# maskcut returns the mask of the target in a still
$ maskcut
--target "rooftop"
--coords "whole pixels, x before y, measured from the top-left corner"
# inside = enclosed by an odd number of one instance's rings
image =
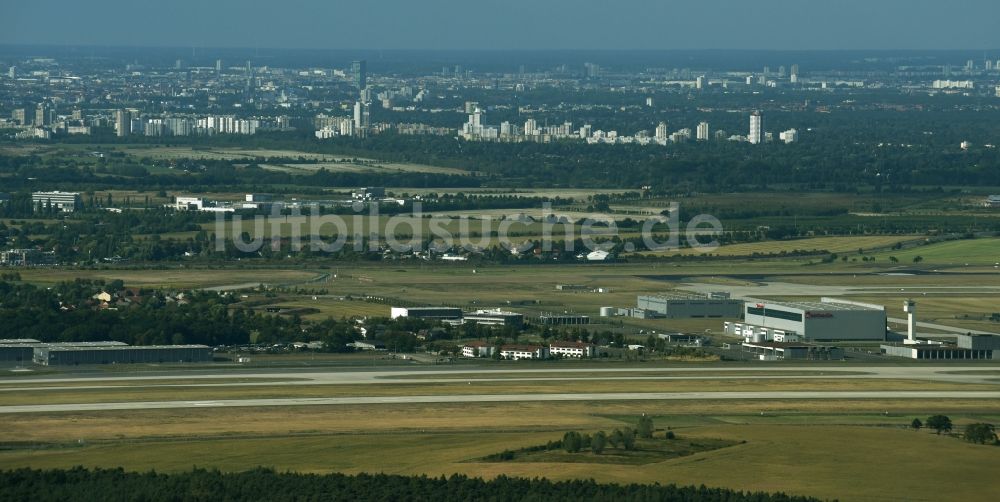
[[[822,301],[818,302],[802,301],[777,301],[747,298],[746,305],[749,307],[761,305],[766,308],[771,307],[783,307],[803,310],[804,311],[874,311],[885,310],[874,305],[869,305],[858,303],[852,303],[832,301]]]
[[[534,345],[504,345],[501,347],[501,351],[513,351],[534,352],[540,349],[542,349],[545,347]]]
[[[128,345],[116,346],[101,345],[93,346],[83,346],[79,345],[61,346],[52,345],[47,347],[50,352],[89,350],[109,351],[114,350],[148,350],[185,349],[211,349],[211,347],[204,345],[159,345],[137,346],[126,346]]]
[[[669,300],[733,300],[732,298],[726,297],[724,293],[715,292],[711,293],[699,293],[683,291],[669,291],[661,293],[645,295],[638,295],[642,297]]]
[[[595,345],[588,343],[581,342],[559,341],[550,342],[550,347],[571,348],[583,348],[592,347]]]

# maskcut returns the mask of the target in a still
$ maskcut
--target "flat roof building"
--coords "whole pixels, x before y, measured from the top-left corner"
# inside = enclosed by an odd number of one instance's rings
[[[46,365],[116,364],[149,363],[208,362],[212,360],[212,348],[204,345],[135,346],[107,345],[100,344],[82,345],[45,344],[34,348],[33,359],[36,364]]]
[[[411,317],[423,319],[441,320],[448,319],[461,319],[463,315],[461,308],[441,307],[391,307],[390,315],[393,320],[399,317]]]
[[[500,348],[500,354],[501,358],[510,360],[533,359],[546,359],[550,356],[548,347],[531,345],[505,345]]]
[[[996,350],[1000,351],[1000,336],[985,334],[958,334],[956,337],[956,345],[960,348],[978,350]]]
[[[886,333],[886,314],[883,306],[822,297],[821,302],[781,302],[765,300],[747,300],[744,307],[744,319],[746,324],[800,335],[803,340],[884,340]]]
[[[896,345],[884,344],[880,346],[882,353],[888,356],[909,358],[919,360],[972,360],[993,359],[996,351],[989,349],[976,349],[964,348],[948,345],[916,344]]]
[[[503,311],[499,309],[485,309],[463,314],[464,321],[474,323],[479,325],[496,326],[507,326],[520,329],[524,324],[524,318],[523,314],[513,312]]]
[[[82,200],[79,192],[69,192],[54,191],[50,192],[36,192],[32,193],[32,204],[35,209],[45,209],[49,207],[56,209],[62,212],[73,212],[82,207]]]
[[[463,345],[462,350],[462,355],[465,357],[476,358],[481,357],[485,358],[492,357],[496,350],[495,346],[486,342],[480,341],[472,341]]]
[[[13,343],[15,344],[0,343],[0,363],[28,363],[33,361],[34,344],[29,344]]]
[[[746,342],[742,344],[743,351],[751,353],[761,360],[788,360],[792,359],[805,360],[839,360],[844,358],[843,348],[809,344],[773,342],[762,342],[758,343]]]
[[[541,325],[583,325],[590,324],[590,316],[568,314],[543,314],[538,317]]]
[[[549,351],[551,355],[567,358],[592,358],[596,356],[596,346],[589,343],[561,341],[550,342]]]
[[[743,310],[743,301],[731,299],[728,293],[716,293],[704,294],[672,292],[655,295],[641,295],[637,297],[637,308],[653,312],[667,318],[739,318]]]

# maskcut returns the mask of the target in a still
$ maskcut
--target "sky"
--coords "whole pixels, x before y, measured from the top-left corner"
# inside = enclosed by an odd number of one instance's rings
[[[889,49],[1000,49],[1000,0],[462,0],[26,0],[3,0],[0,9],[4,29],[0,30],[0,44],[99,46],[360,49],[499,50],[632,49],[665,50],[677,49],[828,50]]]

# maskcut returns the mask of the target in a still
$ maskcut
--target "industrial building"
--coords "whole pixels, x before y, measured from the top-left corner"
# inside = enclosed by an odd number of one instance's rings
[[[391,307],[390,315],[393,320],[399,317],[409,317],[434,320],[462,319],[463,313],[460,308],[442,307],[414,307],[410,308],[404,307]]]
[[[956,336],[956,345],[960,348],[974,350],[993,350],[1000,351],[1000,336],[984,334],[960,334]]]
[[[45,252],[35,249],[13,249],[0,251],[0,264],[11,266],[31,266],[56,264],[58,261],[54,252]]]
[[[0,343],[0,364],[5,363],[27,363],[33,360],[34,347],[29,344],[22,344],[18,343],[12,344],[4,343]]]
[[[82,200],[79,192],[67,192],[53,191],[51,192],[36,192],[32,193],[32,204],[34,208],[51,208],[56,209],[62,212],[73,212],[82,206]]]
[[[539,316],[539,323],[543,325],[585,325],[590,324],[590,316],[567,314],[543,314]]]
[[[882,353],[888,356],[899,357],[921,360],[970,360],[993,359],[994,350],[988,349],[972,349],[940,344],[912,344],[896,345],[882,344],[881,349]]]
[[[742,351],[752,353],[758,360],[789,360],[793,359],[804,360],[839,360],[844,358],[844,349],[837,347],[787,342],[761,342],[757,343],[745,341],[742,345]]]
[[[204,345],[135,346],[119,345],[74,345],[44,344],[34,348],[33,359],[36,364],[53,366],[60,365],[105,364],[207,362],[212,360],[212,348]]]
[[[473,312],[463,314],[464,322],[469,322],[479,325],[512,327],[519,329],[523,327],[524,323],[524,318],[523,314],[513,312],[503,311],[499,309],[484,309]]]
[[[744,324],[736,323],[726,323],[727,334],[747,336],[746,328],[761,330],[772,335],[774,340],[779,338],[773,334],[777,333],[783,337],[790,336],[797,336],[806,341],[819,340],[885,340],[887,315],[883,306],[823,297],[819,302],[783,302],[764,300],[747,300],[744,309]],[[738,333],[741,327],[745,332]]]
[[[637,297],[637,308],[655,313],[662,317],[674,319],[679,318],[739,318],[743,312],[743,301],[732,299],[728,293],[713,292],[708,294],[682,293],[669,293],[657,295],[641,295]]]

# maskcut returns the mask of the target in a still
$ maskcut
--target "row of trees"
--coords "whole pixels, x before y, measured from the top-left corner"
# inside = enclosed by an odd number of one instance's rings
[[[71,469],[40,470],[20,469],[0,472],[0,498],[7,500],[30,500],[38,502],[73,500],[83,501],[140,500],[151,502],[184,500],[194,501],[353,500],[397,500],[438,502],[480,500],[541,500],[554,501],[661,500],[695,502],[807,502],[815,499],[782,494],[750,493],[702,486],[679,487],[675,485],[601,484],[591,480],[551,481],[544,478],[513,478],[502,475],[490,480],[455,474],[449,477],[406,476],[382,474],[302,474],[259,468],[244,472],[227,472],[199,469],[169,474],[153,472],[139,473],[116,469],[87,469],[79,467]]]

